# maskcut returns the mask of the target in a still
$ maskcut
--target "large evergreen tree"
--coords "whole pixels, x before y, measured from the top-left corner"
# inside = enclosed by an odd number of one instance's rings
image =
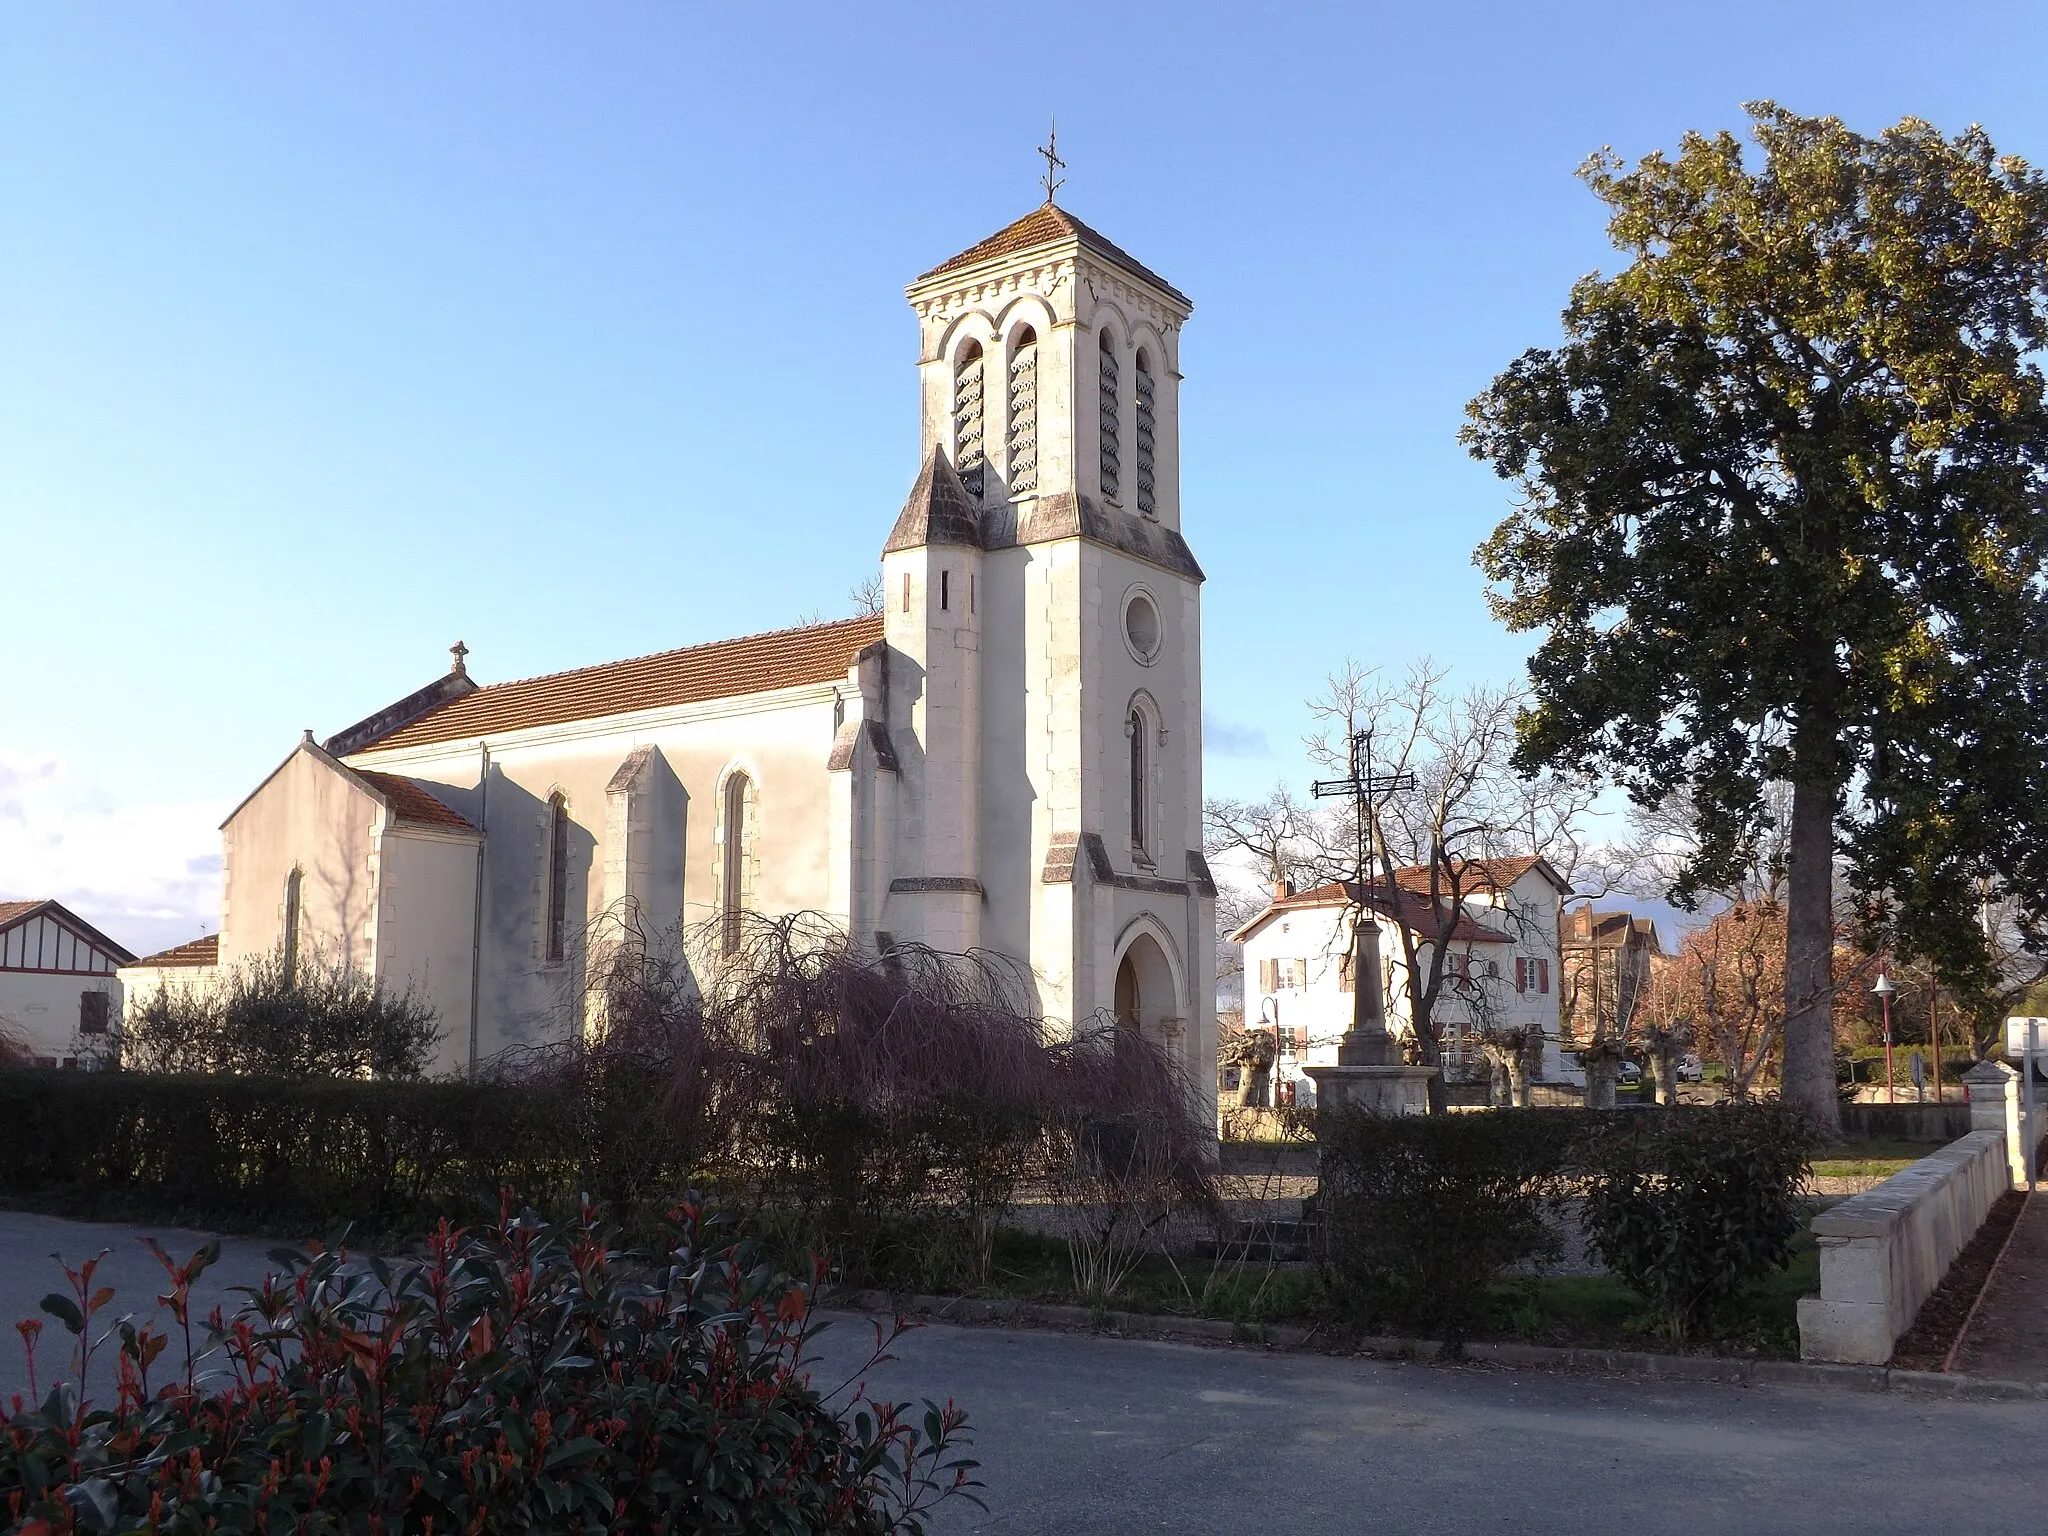
[[[1875,139],[1765,103],[1751,106],[1756,156],[1732,133],[1687,136],[1676,155],[1651,154],[1631,170],[1609,152],[1580,172],[1610,212],[1609,233],[1628,265],[1573,287],[1562,346],[1526,352],[1470,406],[1465,445],[1520,489],[1518,508],[1477,552],[1507,625],[1540,634],[1519,750],[1522,766],[1604,770],[1649,805],[1682,788],[1695,809],[1698,852],[1678,881],[1681,899],[1735,864],[1766,819],[1765,786],[1790,782],[1784,1093],[1836,1127],[1830,975],[1836,872],[1903,951],[1926,953],[1962,985],[1989,977],[1976,915],[1987,890],[2014,900],[2034,924],[2048,914],[2048,413],[2041,362],[2048,335],[2048,182],[1974,128],[1950,140],[1910,118]]]

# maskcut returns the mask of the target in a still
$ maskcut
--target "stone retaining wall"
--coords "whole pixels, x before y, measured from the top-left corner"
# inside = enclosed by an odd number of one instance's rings
[[[1982,1129],[1967,1134],[1864,1193],[1853,1196],[1814,1219],[1813,1230],[1820,1244],[1821,1294],[1797,1303],[1803,1359],[1878,1365],[1890,1360],[1897,1340],[1909,1329],[1920,1306],[1940,1283],[1954,1259],[1980,1227],[1992,1204],[2011,1187],[2006,1136],[2002,1130]]]

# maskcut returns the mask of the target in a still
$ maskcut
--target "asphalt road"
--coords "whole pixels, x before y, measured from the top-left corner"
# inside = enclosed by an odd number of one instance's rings
[[[956,1506],[940,1531],[1277,1533],[1281,1531],[1667,1533],[2040,1533],[2048,1529],[2048,1481],[2033,1450],[2048,1432],[2048,1404],[1955,1402],[1841,1390],[1654,1382],[1531,1371],[1398,1364],[1229,1348],[936,1325],[907,1338],[872,1382],[878,1395],[958,1397],[978,1428],[987,1514]],[[851,1322],[834,1353],[859,1343]]]
[[[1068,1533],[1164,1531],[1272,1535],[1280,1531],[1665,1533],[1772,1532],[2027,1533],[2048,1531],[2048,1479],[2039,1468],[2048,1404],[1946,1401],[1841,1390],[1655,1382],[1531,1371],[1419,1365],[1073,1335],[932,1325],[910,1334],[868,1379],[876,1396],[955,1398],[966,1406],[977,1432],[987,1513],[955,1502],[937,1530]],[[75,1258],[111,1248],[103,1276],[121,1295],[113,1311],[151,1308],[161,1274],[131,1230],[0,1212],[0,1322],[27,1315],[62,1276],[47,1254]],[[820,1340],[819,1380],[836,1381],[869,1347],[867,1320],[845,1317]],[[260,1276],[267,1243],[228,1239],[210,1294]],[[19,1350],[0,1336],[0,1395],[23,1386]],[[159,1234],[176,1253],[197,1246],[199,1234]]]

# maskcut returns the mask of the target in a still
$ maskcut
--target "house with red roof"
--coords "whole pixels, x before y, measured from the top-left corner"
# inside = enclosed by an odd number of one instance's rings
[[[1180,1053],[1197,1083],[1213,1077],[1213,890],[1201,849],[1200,569],[1180,530],[1178,342],[1191,303],[1156,273],[1051,201],[915,279],[906,292],[916,320],[920,463],[901,511],[878,516],[881,611],[510,681],[479,682],[459,642],[449,671],[321,741],[308,734],[223,825],[224,895],[216,963],[226,968],[279,947],[318,952],[426,993],[448,1030],[440,1066],[459,1071],[584,1029],[591,960],[609,943],[669,944],[702,974],[743,945],[749,915],[820,914],[871,955],[909,944],[1009,959],[1025,1004],[1064,1024],[1111,1019]],[[771,552],[776,530],[739,516],[735,535]]]
[[[32,1065],[73,1067],[94,1064],[120,1013],[122,993],[118,969],[135,958],[131,952],[53,899],[0,901],[0,1060],[19,1055]]]
[[[1541,856],[1523,855],[1397,869],[1393,888],[1337,880],[1300,892],[1283,882],[1263,909],[1227,937],[1243,947],[1247,1028],[1273,1030],[1279,1047],[1276,1080],[1311,1093],[1304,1067],[1336,1063],[1339,1039],[1351,1026],[1356,991],[1351,971],[1354,930],[1366,921],[1378,928],[1386,1025],[1398,1037],[1414,1037],[1416,1010],[1400,932],[1410,934],[1425,980],[1443,949],[1438,998],[1431,1015],[1448,1079],[1482,1077],[1487,1069],[1480,1041],[1490,1032],[1515,1031],[1530,1041],[1528,1059],[1534,1081],[1577,1082],[1577,1066],[1561,1053],[1559,914],[1569,886]]]

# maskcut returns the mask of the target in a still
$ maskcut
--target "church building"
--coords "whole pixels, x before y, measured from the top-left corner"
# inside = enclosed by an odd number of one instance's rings
[[[322,742],[309,735],[224,823],[224,883],[218,959],[223,968],[282,946],[347,962],[430,998],[447,1029],[440,1068],[457,1072],[584,1027],[581,993],[590,935],[615,918],[642,932],[707,936],[711,951],[739,943],[744,914],[824,913],[870,954],[911,943],[1009,958],[1057,1026],[1113,1018],[1182,1056],[1193,1082],[1213,1093],[1213,885],[1201,849],[1201,571],[1181,533],[1177,362],[1188,298],[1052,201],[916,279],[906,291],[918,324],[922,461],[894,525],[880,515],[881,612],[511,682],[478,684],[458,644],[448,673]]]

